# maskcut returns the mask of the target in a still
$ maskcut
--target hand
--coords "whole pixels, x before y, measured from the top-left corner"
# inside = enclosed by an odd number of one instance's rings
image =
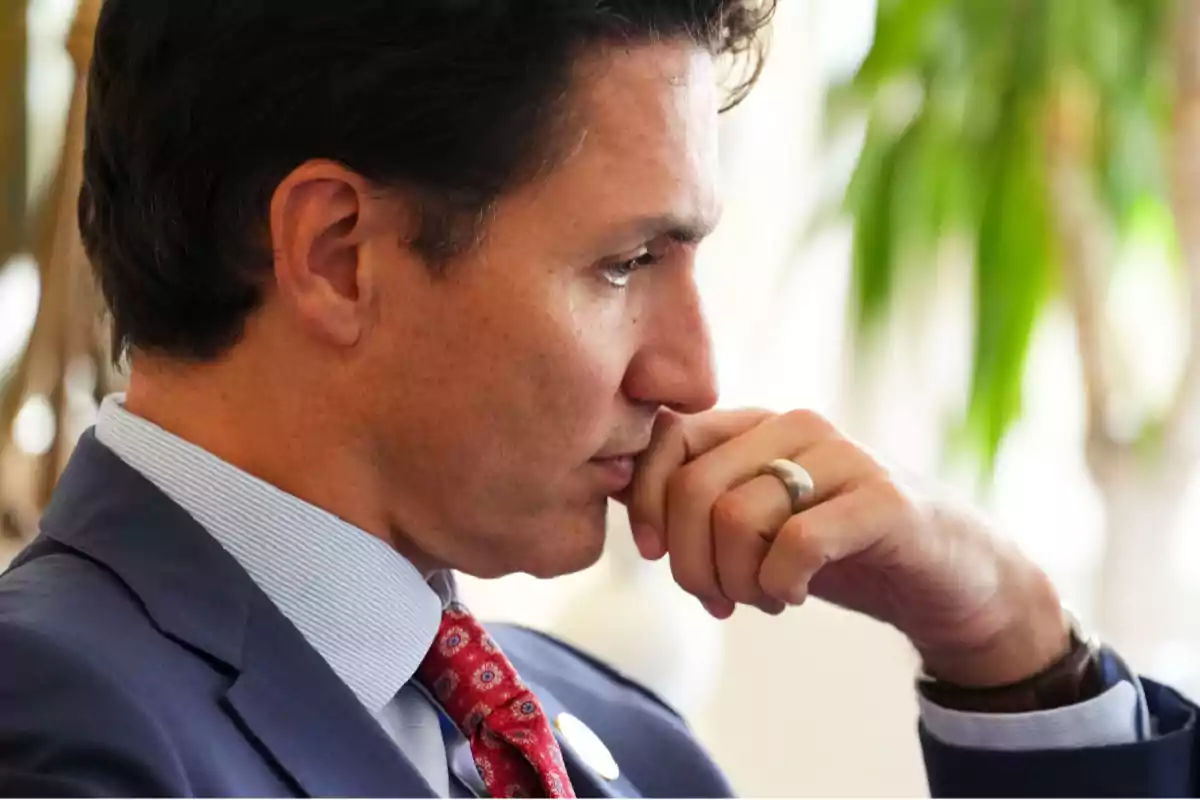
[[[655,559],[668,555],[675,580],[719,619],[731,616],[736,604],[748,604],[772,614],[802,603],[810,594],[893,625],[913,642],[931,675],[965,686],[1003,685],[1036,674],[1065,653],[1070,637],[1057,594],[1045,574],[1011,545],[992,535],[970,511],[919,495],[821,417],[805,410],[779,414],[760,410],[712,411],[688,417],[665,411],[658,417],[650,447],[638,460],[634,481],[625,498],[637,545],[644,558]],[[816,490],[795,515],[779,478],[757,474],[766,463],[788,457],[810,472]]]

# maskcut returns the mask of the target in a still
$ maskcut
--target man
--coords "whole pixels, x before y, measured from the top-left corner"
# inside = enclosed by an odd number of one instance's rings
[[[696,247],[720,216],[716,150],[719,58],[754,51],[770,9],[744,0],[408,0],[213,0],[203,3],[107,0],[96,36],[80,214],[84,238],[131,370],[127,396],[108,399],[65,472],[37,539],[0,582],[0,788],[13,795],[727,795],[732,789],[668,707],[606,666],[543,636],[510,627],[486,630],[454,600],[451,569],[486,578],[520,571],[547,578],[588,567],[601,555],[608,498],[626,503],[642,555],[669,559],[676,581],[721,619],[742,603],[774,615],[814,594],[898,627],[923,657],[922,732],[933,791],[952,794],[1194,794],[1198,788],[1194,706],[1171,690],[1139,679],[1073,629],[1043,572],[964,512],[914,497],[860,449],[810,412],[718,411],[706,330],[691,272]]]

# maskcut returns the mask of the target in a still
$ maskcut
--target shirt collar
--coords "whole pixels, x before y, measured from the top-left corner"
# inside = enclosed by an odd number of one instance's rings
[[[104,399],[95,428],[97,439],[189,513],[234,557],[256,583],[373,714],[378,714],[415,672],[437,635],[443,606],[455,592],[452,574],[437,574],[428,584],[418,570],[388,544],[326,511],[286,493],[124,409],[122,394]]]

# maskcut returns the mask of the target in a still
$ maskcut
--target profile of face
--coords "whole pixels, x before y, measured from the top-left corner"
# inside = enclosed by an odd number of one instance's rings
[[[422,566],[448,566],[483,578],[521,571],[548,578],[594,564],[604,547],[606,499],[628,486],[635,454],[647,445],[654,417],[665,406],[688,414],[710,408],[717,398],[708,335],[693,274],[696,247],[719,216],[716,137],[719,96],[712,56],[688,42],[667,42],[599,49],[578,60],[569,99],[570,137],[565,154],[553,169],[499,197],[480,243],[435,271],[419,260],[398,232],[404,206],[339,177],[337,165],[305,165],[278,187],[271,207],[278,291],[340,347],[327,386],[370,462],[386,505],[386,526],[396,546]],[[353,311],[335,311],[311,285],[315,275]],[[280,243],[305,249],[302,266],[280,264]]]

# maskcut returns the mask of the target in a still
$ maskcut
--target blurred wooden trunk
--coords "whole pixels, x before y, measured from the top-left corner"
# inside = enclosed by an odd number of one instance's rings
[[[27,346],[13,372],[0,401],[0,460],[11,456],[15,446],[12,440],[14,420],[31,397],[46,397],[53,411],[54,435],[48,451],[25,460],[33,475],[27,491],[9,503],[8,516],[20,521],[22,535],[31,535],[37,516],[46,503],[74,444],[72,402],[90,394],[93,398],[107,392],[111,375],[108,344],[100,314],[101,308],[80,239],[76,212],[81,176],[87,74],[100,0],[80,0],[67,44],[76,72],[62,149],[54,180],[39,206],[37,224],[30,243],[38,266],[41,291],[36,321]]]
[[[27,98],[26,94],[28,49],[27,41],[26,7],[24,2],[9,2],[0,9],[0,273],[8,265],[13,256],[21,251],[26,234],[27,162]],[[15,492],[13,466],[8,467],[8,485],[2,447],[8,432],[5,428],[0,434],[0,539],[17,534],[18,520],[4,505],[5,490]],[[4,402],[11,364],[0,361],[0,408]]]
[[[1140,445],[1118,435],[1113,428],[1113,380],[1111,372],[1112,331],[1103,324],[1105,283],[1111,273],[1112,223],[1094,211],[1094,190],[1083,183],[1089,150],[1069,137],[1056,137],[1057,150],[1049,165],[1068,293],[1073,309],[1088,401],[1087,464],[1104,501],[1105,543],[1097,584],[1097,616],[1102,635],[1130,661],[1150,670],[1165,662],[1174,642],[1185,641],[1193,629],[1192,588],[1185,586],[1176,565],[1179,517],[1200,461],[1200,157],[1195,144],[1200,135],[1200,0],[1181,0],[1171,35],[1175,70],[1173,126],[1170,154],[1171,201],[1183,259],[1188,305],[1188,351],[1178,388],[1157,440]]]
[[[27,52],[26,12],[24,3],[10,1],[0,6],[0,269],[19,248],[24,235],[27,184],[26,159],[26,74]]]

